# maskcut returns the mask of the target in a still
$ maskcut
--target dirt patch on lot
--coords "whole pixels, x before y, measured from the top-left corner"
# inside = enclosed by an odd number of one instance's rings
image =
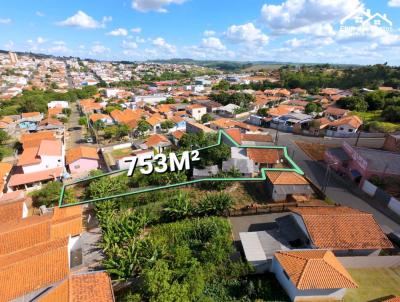
[[[313,143],[302,141],[295,141],[295,144],[304,152],[311,158],[316,161],[323,161],[324,159],[324,154],[327,149],[333,147],[332,145],[326,145]]]

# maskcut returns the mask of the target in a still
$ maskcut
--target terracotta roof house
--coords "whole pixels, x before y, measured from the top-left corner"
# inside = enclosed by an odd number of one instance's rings
[[[186,111],[196,120],[198,121],[201,120],[202,116],[206,114],[207,112],[207,107],[204,106],[199,104],[194,104],[186,107]]]
[[[113,120],[109,115],[100,113],[94,113],[89,116],[90,121],[94,124],[98,121],[102,121],[104,124],[109,125],[113,124]]]
[[[21,116],[22,119],[29,120],[40,121],[43,117],[43,115],[39,112],[28,112],[26,113],[22,113]]]
[[[400,296],[396,296],[391,298],[381,301],[384,302],[400,302]]]
[[[320,249],[330,249],[337,255],[378,255],[382,249],[388,249],[393,248],[393,245],[383,232],[375,220],[372,214],[346,207],[327,207],[300,207],[292,209],[292,216],[298,225],[308,237],[310,242],[310,247]]]
[[[68,166],[69,170],[72,174],[82,174],[87,173],[93,170],[97,170],[99,167],[99,156],[96,148],[84,146],[79,146],[66,151],[66,165]]]
[[[159,114],[154,114],[145,121],[153,128],[152,131],[154,133],[155,133],[159,130],[161,130],[161,123],[165,121],[165,119]]]
[[[266,183],[270,196],[273,201],[285,201],[289,199],[294,196],[303,196],[308,197],[312,195],[313,191],[308,181],[304,177],[299,174],[295,172],[285,171],[269,171],[265,173],[267,177]]]
[[[172,137],[174,145],[178,145],[179,141],[183,136],[184,134],[185,136],[186,132],[181,130],[177,130],[175,131],[170,133]]]
[[[272,264],[272,271],[275,273],[276,277],[292,301],[342,301],[347,288],[357,288],[358,286],[351,276],[331,251],[325,250],[294,250],[292,251],[284,251],[276,252]]]
[[[246,153],[249,158],[254,161],[254,163],[260,167],[261,168],[270,168],[282,166],[283,162],[283,153],[281,150],[275,149],[270,149],[250,148],[246,148]]]
[[[21,198],[16,200],[10,199],[12,200],[1,201],[0,199],[0,224],[6,223],[12,221],[19,220],[27,217],[28,215],[28,208],[24,198],[23,197]]]
[[[78,104],[81,111],[85,114],[89,114],[98,112],[99,114],[104,107],[105,107],[105,103],[99,103],[97,102],[93,99],[86,99],[78,101]]]
[[[25,136],[21,138],[21,141],[24,149],[18,160],[17,165],[22,168],[22,173],[13,174],[10,178],[8,185],[8,190],[25,189],[38,189],[44,181],[60,179],[64,166],[64,147],[61,140],[56,140],[53,135],[52,140],[41,139],[51,134],[47,134],[42,136],[36,135],[32,138]]]
[[[22,134],[20,140],[22,144],[24,149],[30,147],[39,146],[42,140],[56,140],[55,132],[51,131],[40,131],[42,132],[30,133]]]
[[[334,120],[340,119],[346,116],[350,111],[345,109],[337,108],[338,107],[329,106],[325,111],[325,116],[326,118],[330,118]]]
[[[159,134],[154,134],[149,137],[141,144],[140,143],[140,148],[144,150],[149,149],[153,149],[157,150],[158,153],[162,153],[164,149],[171,146],[172,145],[171,143],[166,136]]]
[[[327,136],[348,136],[353,134],[357,132],[359,128],[363,125],[363,121],[357,116],[353,115],[354,116],[347,116],[340,119],[334,121],[330,123],[328,128],[326,132]]]
[[[40,302],[90,302],[94,301],[99,302],[114,302],[115,300],[112,286],[110,278],[106,272],[90,272],[88,273],[82,273],[70,275],[59,284],[44,293],[37,301]]]
[[[12,164],[1,162],[0,163],[0,198],[3,194],[3,191],[9,175],[12,169]]]
[[[215,131],[215,130],[197,122],[193,121],[187,121],[186,124],[186,129],[187,133],[199,133],[203,132],[206,133],[214,133]]]
[[[240,145],[251,146],[261,146],[270,145],[273,141],[272,136],[268,134],[262,133],[242,133],[242,131],[238,128],[232,128],[228,129],[224,129],[225,133],[229,135],[236,143]],[[223,137],[225,143],[226,143],[231,146],[233,146],[231,142]]]

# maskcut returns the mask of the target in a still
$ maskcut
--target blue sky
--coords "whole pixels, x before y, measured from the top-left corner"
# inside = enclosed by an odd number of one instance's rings
[[[25,1],[21,0],[7,1],[1,0],[0,23],[0,49],[39,52],[60,55],[68,55],[108,60],[113,59],[140,60],[182,57],[200,59],[255,60],[309,62],[348,63],[370,64],[388,62],[393,65],[400,65],[400,0],[365,1],[359,0],[177,0],[113,0]],[[340,22],[346,17],[351,17],[342,24]]]

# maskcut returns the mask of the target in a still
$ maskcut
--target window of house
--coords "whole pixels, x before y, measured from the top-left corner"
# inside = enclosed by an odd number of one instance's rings
[[[348,132],[353,132],[353,129],[348,129]]]
[[[80,167],[80,165],[75,165],[74,167],[75,169],[79,169]]]
[[[344,130],[344,128],[342,127],[338,128],[341,130]]]

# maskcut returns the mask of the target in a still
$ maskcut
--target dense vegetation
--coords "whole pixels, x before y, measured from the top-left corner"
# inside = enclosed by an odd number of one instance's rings
[[[375,91],[365,94],[357,93],[353,96],[340,99],[337,103],[341,108],[348,109],[353,111],[362,112],[375,112],[380,110],[380,120],[390,122],[400,122],[400,93],[394,92]]]
[[[59,93],[52,90],[36,90],[38,89],[28,90],[24,91],[22,95],[18,96],[6,101],[2,101],[0,107],[0,116],[11,115],[18,114],[26,112],[40,112],[44,113],[47,112],[47,104],[54,100],[63,100],[71,102],[74,102],[79,99],[84,99],[92,97],[97,93],[97,88],[93,86],[89,86],[81,89],[72,89],[65,93]]]
[[[288,67],[281,68],[280,72],[282,86],[288,88],[295,88],[299,87],[311,91],[315,91],[321,88],[325,88],[332,87],[344,89],[357,88],[365,88],[376,89],[381,86],[400,87],[400,68],[388,66],[387,64],[377,64],[379,65],[357,67],[341,68],[319,68],[315,66],[308,67],[304,66],[300,69],[296,69]]]
[[[222,92],[218,93],[212,93],[209,98],[223,105],[234,104],[239,106],[244,109],[246,109],[250,108],[250,105],[255,101],[255,97],[253,95],[246,93],[241,92],[230,94],[225,92]]]

